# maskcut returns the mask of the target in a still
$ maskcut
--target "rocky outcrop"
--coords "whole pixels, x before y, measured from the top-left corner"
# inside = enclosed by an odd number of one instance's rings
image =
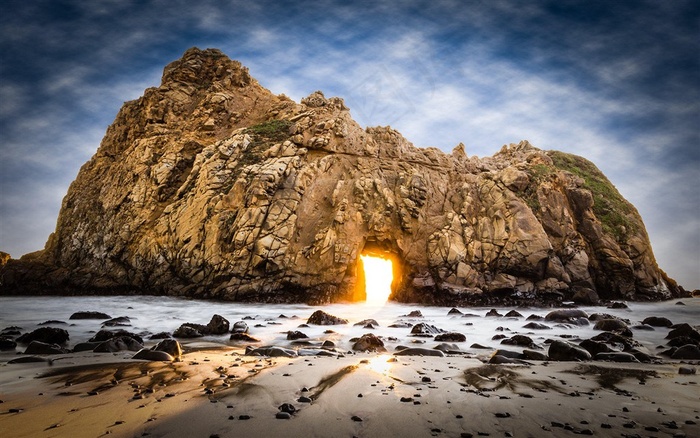
[[[56,227],[43,252],[22,260],[11,260],[2,267],[2,293],[57,291],[137,292],[244,301],[318,303],[364,299],[361,253],[377,254],[394,260],[393,300],[445,304],[521,301],[534,303],[571,298],[578,290],[594,293],[601,299],[662,299],[685,293],[657,267],[641,218],[592,163],[574,155],[536,149],[526,141],[505,146],[493,157],[469,157],[460,143],[449,155],[435,148],[417,148],[390,127],[360,128],[342,101],[316,92],[298,103],[282,95],[276,96],[258,84],[245,67],[216,50],[194,49],[166,67],[160,87],[147,89],[141,98],[124,104],[93,158],[84,165],[65,197]]]

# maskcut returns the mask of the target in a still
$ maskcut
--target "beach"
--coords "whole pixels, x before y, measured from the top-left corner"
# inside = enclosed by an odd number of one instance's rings
[[[306,314],[278,325],[270,318],[249,319],[251,335],[259,334],[267,341],[244,345],[211,337],[182,340],[183,355],[174,362],[133,360],[134,351],[99,353],[89,351],[47,355],[20,355],[22,348],[1,354],[0,372],[0,428],[4,437],[237,437],[429,437],[528,437],[585,435],[608,436],[700,437],[700,392],[697,360],[675,360],[653,355],[661,349],[654,347],[671,329],[655,329],[656,340],[644,329],[643,348],[654,356],[651,362],[520,360],[500,362],[493,357],[504,351],[499,341],[489,341],[484,349],[458,342],[432,356],[439,343],[432,338],[411,336],[409,329],[388,328],[383,321],[372,329],[352,325],[314,326],[305,323]],[[480,308],[473,317],[446,315],[448,308],[420,308],[427,315],[445,314],[444,318],[424,316],[415,320],[429,321],[437,326],[462,326],[469,338],[494,323],[502,329],[487,333],[518,333],[526,318],[485,317]],[[532,336],[547,354],[547,339],[562,338],[572,340],[593,329],[554,325],[544,336]],[[354,330],[374,333],[385,341],[385,351],[352,351]],[[282,341],[280,337],[294,327],[311,334],[308,340]],[[11,363],[13,359],[33,357],[39,362]],[[406,306],[389,309],[399,319]],[[406,347],[417,349],[416,355],[400,355]],[[277,344],[277,350],[265,348],[265,344]],[[80,340],[82,336],[75,324],[75,337]],[[525,349],[508,346],[513,352]],[[323,339],[333,342],[322,347]],[[146,347],[156,343],[146,339]],[[352,333],[341,333],[343,326]],[[695,298],[686,302],[696,306]],[[541,308],[534,313],[550,312]]]

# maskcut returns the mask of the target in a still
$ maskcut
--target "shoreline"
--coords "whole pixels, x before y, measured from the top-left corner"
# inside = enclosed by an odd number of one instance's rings
[[[244,356],[242,350],[202,346],[200,350],[185,352],[181,362],[148,362],[128,359],[123,352],[108,355],[72,354],[54,358],[53,363],[1,365],[0,382],[2,397],[0,424],[8,437],[92,436],[211,436],[337,436],[341,437],[420,436],[561,436],[565,433],[602,436],[655,432],[657,436],[700,436],[700,376],[679,374],[680,363],[646,364],[625,364],[605,362],[535,362],[531,365],[488,365],[475,358],[461,356],[429,357],[366,353],[350,353],[342,357],[321,357],[271,358]],[[285,402],[295,407],[290,419],[275,418]]]

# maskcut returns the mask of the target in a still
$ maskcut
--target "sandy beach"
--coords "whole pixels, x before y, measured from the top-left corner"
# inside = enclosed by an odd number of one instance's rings
[[[624,364],[604,362],[535,362],[531,365],[492,365],[467,356],[427,357],[367,353],[347,354],[342,357],[269,358],[245,356],[245,351],[204,344],[192,344],[179,363],[149,362],[129,359],[129,354],[69,354],[54,358],[52,363],[2,365],[0,372],[0,424],[5,437],[98,437],[108,435],[119,437],[215,437],[251,436],[336,437],[511,436],[515,437],[568,436],[575,434],[602,436],[700,436],[700,376],[679,374],[680,364]],[[281,408],[292,413],[288,418],[276,418]]]

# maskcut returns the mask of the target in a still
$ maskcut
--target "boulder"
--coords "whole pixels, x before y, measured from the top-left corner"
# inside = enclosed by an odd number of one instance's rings
[[[143,348],[136,353],[132,358],[133,359],[152,361],[159,361],[172,362],[175,360],[173,356],[164,351],[153,350],[145,348]]]
[[[417,347],[410,347],[412,348],[407,348],[400,351],[394,353],[395,356],[432,356],[443,357],[446,355],[442,351],[434,349],[421,348]]]
[[[664,317],[651,316],[644,319],[641,323],[654,327],[671,327],[673,324],[668,318]]]
[[[195,338],[202,337],[205,335],[201,331],[194,327],[188,324],[183,324],[173,332],[173,337],[178,338]]]
[[[682,336],[692,338],[700,341],[700,333],[698,330],[686,323],[685,323],[675,325],[674,328],[670,331],[666,337],[666,339],[671,339]]]
[[[182,349],[181,345],[177,340],[173,339],[164,339],[150,349],[154,351],[165,352],[171,356],[172,360],[180,360],[182,356]]]
[[[24,334],[17,338],[15,342],[22,344],[28,344],[34,341],[38,341],[49,344],[53,344],[64,345],[69,339],[69,334],[65,329],[50,327],[41,327],[29,333]]]
[[[237,321],[237,322],[233,324],[232,332],[235,333],[248,333],[249,329],[248,324],[244,321]]]
[[[558,361],[584,361],[591,360],[592,358],[591,354],[583,348],[580,347],[565,341],[557,340],[553,340],[549,346],[548,355],[551,360]]]
[[[97,353],[104,353],[124,351],[138,351],[143,348],[144,348],[142,344],[131,337],[127,336],[121,336],[112,338],[100,343],[93,351]]]
[[[235,332],[231,334],[230,339],[232,341],[246,342],[253,343],[260,342],[260,340],[248,334],[248,333]]]
[[[552,321],[562,323],[577,325],[589,325],[588,315],[585,311],[578,309],[560,309],[549,312],[545,317],[545,321]]]
[[[122,329],[112,330],[108,330],[104,329],[97,332],[93,337],[89,339],[89,342],[101,342],[117,337],[129,337],[133,339],[140,344],[143,344],[143,340],[141,336],[127,331]]]
[[[348,320],[331,315],[321,310],[317,310],[310,316],[307,322],[308,324],[319,325],[334,325],[347,324]]]
[[[410,332],[412,336],[423,337],[432,337],[442,333],[444,331],[432,325],[425,323],[418,323],[413,326]]]
[[[464,334],[455,332],[449,332],[447,333],[442,333],[437,335],[434,340],[437,342],[466,342],[467,338]]]
[[[13,350],[16,348],[17,344],[15,341],[10,338],[6,336],[0,336],[0,351],[6,351]]]
[[[228,333],[230,324],[227,319],[217,314],[214,314],[211,319],[207,326],[206,334],[215,335],[219,335]]]
[[[383,341],[375,335],[371,333],[367,333],[362,335],[358,341],[353,344],[352,349],[355,351],[361,351],[382,352],[386,352]]]
[[[624,331],[629,330],[626,323],[618,319],[601,319],[596,322],[594,326],[594,330],[609,331]]]
[[[55,354],[62,354],[70,352],[56,344],[50,344],[38,341],[32,341],[27,347],[24,354],[33,355],[40,354],[44,355]]]
[[[691,345],[685,345],[678,348],[675,351],[671,356],[672,359],[681,360],[700,360],[700,346],[689,344]]]
[[[69,319],[73,320],[90,319],[108,320],[113,317],[105,313],[100,312],[96,311],[80,311],[72,314]]]

